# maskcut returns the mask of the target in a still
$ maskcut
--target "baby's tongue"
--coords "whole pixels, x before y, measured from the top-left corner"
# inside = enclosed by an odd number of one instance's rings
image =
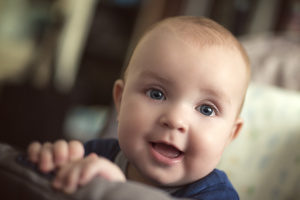
[[[178,157],[181,153],[178,149],[174,148],[173,146],[162,143],[157,143],[153,145],[154,149],[161,154],[166,157],[170,158],[174,158]]]

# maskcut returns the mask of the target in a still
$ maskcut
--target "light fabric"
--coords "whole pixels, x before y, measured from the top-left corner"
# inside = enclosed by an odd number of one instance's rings
[[[300,92],[286,90],[273,87],[251,84],[247,95],[242,117],[244,118],[245,124],[238,138],[227,148],[221,161],[219,167],[226,172],[239,194],[241,199],[246,200],[253,200],[262,199],[267,200],[300,199],[300,129]]]

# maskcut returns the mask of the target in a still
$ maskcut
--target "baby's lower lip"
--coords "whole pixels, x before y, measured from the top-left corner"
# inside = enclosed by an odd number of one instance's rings
[[[170,166],[171,165],[181,162],[184,156],[184,153],[180,151],[175,149],[175,148],[165,144],[159,143],[155,143],[151,142],[150,145],[150,150],[151,154],[157,162],[161,163],[162,164]]]

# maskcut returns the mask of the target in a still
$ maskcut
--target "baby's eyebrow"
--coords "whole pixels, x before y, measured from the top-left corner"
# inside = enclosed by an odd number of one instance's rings
[[[140,74],[140,77],[145,78],[149,78],[154,79],[160,82],[167,84],[173,84],[171,80],[153,71],[149,70],[144,70],[146,71],[142,71]]]
[[[214,97],[214,98],[219,101],[217,102],[223,101],[221,102],[225,102],[225,103],[230,105],[231,103],[230,99],[226,93],[226,92],[219,88],[210,88],[208,89],[203,89],[202,88],[201,93],[207,94],[206,95]]]

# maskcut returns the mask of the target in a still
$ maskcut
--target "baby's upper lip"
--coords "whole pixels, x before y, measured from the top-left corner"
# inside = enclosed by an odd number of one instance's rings
[[[157,141],[149,142],[152,144],[164,144],[170,146],[171,146],[182,153],[184,153],[184,151],[176,145],[166,141],[162,141],[161,140]]]

